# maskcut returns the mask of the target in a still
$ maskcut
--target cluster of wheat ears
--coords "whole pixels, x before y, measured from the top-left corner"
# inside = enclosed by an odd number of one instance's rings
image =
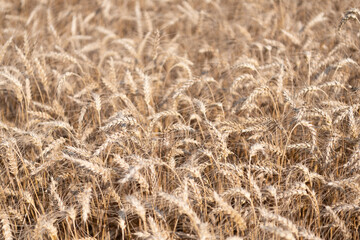
[[[352,1],[222,0],[26,0],[10,1],[0,2],[0,228],[0,239],[232,239],[360,239],[360,82],[360,23],[360,12]]]

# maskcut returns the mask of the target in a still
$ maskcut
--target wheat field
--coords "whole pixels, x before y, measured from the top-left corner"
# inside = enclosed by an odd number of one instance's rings
[[[203,240],[280,239],[360,239],[360,20],[358,1],[340,0],[303,1],[299,0],[102,0],[2,0],[0,8],[0,239],[121,239],[199,239]]]

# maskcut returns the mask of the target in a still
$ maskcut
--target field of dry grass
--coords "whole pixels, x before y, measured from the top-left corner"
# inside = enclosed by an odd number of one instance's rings
[[[0,7],[0,239],[217,239],[360,239],[360,40],[360,14],[355,1],[329,0],[310,1],[292,0],[187,0],[2,0]]]

